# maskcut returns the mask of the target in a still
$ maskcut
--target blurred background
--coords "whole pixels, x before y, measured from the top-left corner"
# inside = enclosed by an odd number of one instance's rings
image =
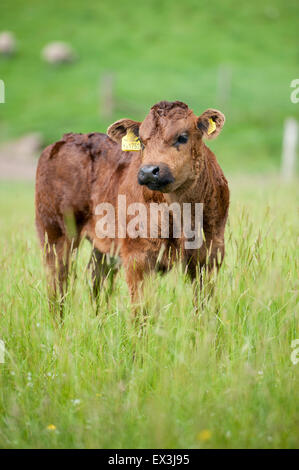
[[[121,0],[85,0],[44,1],[38,0],[2,0],[0,8],[0,78],[5,86],[5,103],[0,103],[0,164],[2,178],[31,178],[34,173],[30,154],[37,155],[42,147],[58,139],[64,132],[105,132],[110,123],[122,117],[142,120],[153,104],[161,100],[180,100],[185,102],[198,114],[210,107],[216,107],[225,113],[227,120],[221,136],[208,144],[215,152],[224,171],[230,173],[276,173],[280,171],[285,119],[292,117],[298,120],[299,105],[291,102],[291,82],[299,76],[298,21],[299,3],[295,0],[274,0],[242,2],[235,0],[218,1],[198,0],[154,0],[125,2]]]

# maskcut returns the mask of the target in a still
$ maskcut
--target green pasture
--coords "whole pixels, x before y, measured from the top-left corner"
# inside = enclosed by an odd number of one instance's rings
[[[154,276],[147,281],[145,295],[148,311],[148,319],[142,330],[131,323],[129,295],[122,270],[117,278],[114,291],[108,304],[102,294],[98,317],[90,293],[91,280],[86,269],[90,248],[86,242],[80,251],[77,269],[77,279],[67,297],[64,324],[57,324],[48,309],[45,280],[34,224],[33,185],[2,183],[0,187],[0,338],[5,344],[5,362],[0,365],[0,447],[9,448],[67,448],[158,448],[298,448],[299,405],[298,401],[299,365],[291,361],[292,341],[298,338],[298,180],[288,186],[272,178],[231,177],[230,182],[232,190],[232,201],[226,235],[226,257],[218,277],[214,296],[208,297],[202,292],[201,310],[196,315],[192,303],[192,291],[179,266],[163,277]]]

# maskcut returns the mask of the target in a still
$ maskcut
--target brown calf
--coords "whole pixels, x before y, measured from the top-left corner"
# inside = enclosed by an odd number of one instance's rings
[[[39,159],[36,178],[36,225],[41,244],[45,249],[45,259],[50,275],[50,284],[53,293],[63,295],[66,284],[71,250],[78,246],[80,240],[83,236],[88,238],[94,246],[94,275],[95,289],[99,288],[110,270],[107,260],[110,255],[119,255],[125,270],[127,282],[134,302],[145,274],[154,269],[168,270],[179,255],[183,260],[192,280],[196,275],[197,269],[206,266],[210,268],[221,265],[224,254],[224,233],[229,203],[229,191],[227,182],[215,156],[202,140],[217,137],[226,119],[220,111],[209,109],[198,117],[184,103],[163,101],[153,106],[142,123],[123,118],[108,128],[107,135],[98,133],[84,134],[65,134],[61,140],[46,148]],[[197,249],[186,249],[183,234],[178,239],[173,236],[175,217],[169,217],[170,237],[162,236],[163,216],[157,220],[157,238],[128,237],[126,232],[120,236],[118,230],[114,236],[100,237],[97,232],[97,206],[102,203],[110,203],[116,209],[116,223],[120,217],[117,201],[120,194],[126,196],[126,204],[141,203],[147,208],[153,203],[164,203],[163,207],[175,203],[180,207],[185,203],[203,203],[203,221],[204,243]],[[140,151],[121,151],[121,140],[129,132],[136,134]],[[191,225],[194,224],[194,211],[191,210]],[[132,216],[126,214],[126,223],[132,220]],[[71,220],[74,229],[68,229]]]

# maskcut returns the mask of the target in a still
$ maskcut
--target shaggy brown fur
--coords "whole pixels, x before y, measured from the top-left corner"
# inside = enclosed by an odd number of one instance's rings
[[[123,118],[109,127],[106,135],[98,133],[84,134],[65,134],[61,140],[46,148],[39,159],[36,178],[36,225],[42,248],[46,243],[45,260],[49,270],[51,291],[56,297],[58,292],[63,296],[66,284],[71,251],[78,246],[80,240],[84,235],[93,243],[95,252],[94,261],[94,280],[96,289],[100,287],[104,278],[111,272],[107,263],[107,254],[118,254],[124,267],[132,299],[136,301],[139,288],[146,273],[157,268],[164,271],[170,268],[179,255],[183,258],[190,276],[195,279],[197,267],[220,265],[224,255],[224,231],[229,207],[229,191],[227,182],[215,156],[202,140],[217,137],[224,123],[224,115],[218,111],[210,109],[198,117],[184,103],[163,101],[153,106],[142,123]],[[99,203],[108,202],[116,206],[119,193],[126,196],[128,205],[133,202],[140,202],[147,205],[152,202],[176,203],[180,204],[202,202],[204,206],[203,226],[205,241],[199,250],[185,250],[182,238],[98,238],[96,234],[96,221],[95,208]],[[165,169],[173,176],[173,181],[159,191],[138,184],[137,177],[139,169],[145,165],[160,165],[162,173]],[[120,143],[129,128],[139,137],[142,144],[142,151],[122,152]],[[188,142],[177,144],[177,138],[182,133],[188,134]],[[208,136],[209,121],[210,117],[216,123],[216,129]],[[127,216],[128,223],[132,216]]]

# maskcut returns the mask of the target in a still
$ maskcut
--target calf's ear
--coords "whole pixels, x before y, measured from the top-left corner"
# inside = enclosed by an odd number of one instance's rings
[[[131,130],[138,138],[139,134],[139,127],[141,123],[139,122],[128,119],[122,119],[118,121],[109,126],[107,130],[107,133],[110,138],[117,143],[121,143],[121,139],[126,135],[128,130]]]
[[[225,117],[223,113],[215,109],[208,109],[199,116],[197,121],[197,125],[198,129],[202,132],[204,139],[212,139],[218,136],[219,132],[220,133],[225,121]]]

